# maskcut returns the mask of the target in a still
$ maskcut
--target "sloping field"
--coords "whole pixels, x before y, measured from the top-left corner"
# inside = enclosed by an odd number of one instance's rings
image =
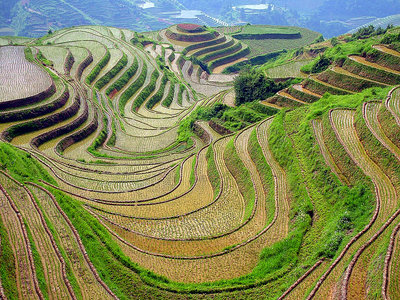
[[[54,93],[54,87],[52,90],[52,85],[53,83],[50,76],[38,66],[25,60],[24,47],[0,47],[0,53],[1,69],[0,71],[1,75],[0,80],[1,108],[3,108],[21,105],[21,99],[27,98],[24,104],[33,103],[39,101],[41,97]]]
[[[400,162],[400,92],[386,81],[399,73],[379,60],[373,61],[350,54],[347,64],[337,65],[282,90],[261,105],[256,101],[235,108],[233,88],[225,82],[208,81],[198,66],[183,58],[188,52],[213,66],[235,56],[243,45],[231,38],[218,40],[221,36],[198,26],[184,25],[172,27],[170,37],[185,36],[180,40],[199,39],[202,47],[188,47],[186,54],[178,53],[168,44],[146,41],[143,48],[136,34],[126,30],[97,26],[74,27],[43,37],[38,45],[0,47],[1,62],[18,61],[0,69],[0,78],[6,78],[0,91],[7,97],[18,82],[28,82],[34,74],[39,74],[31,92],[8,99],[0,111],[0,299],[15,299],[394,299],[398,298]],[[229,131],[224,122],[239,123],[240,127]],[[393,56],[392,52],[380,45],[379,50]],[[276,114],[267,118],[272,107]],[[51,93],[40,93],[51,87]]]

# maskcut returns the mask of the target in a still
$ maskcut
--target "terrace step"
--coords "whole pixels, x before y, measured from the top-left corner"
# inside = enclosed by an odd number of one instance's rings
[[[341,74],[346,76],[355,78],[361,80],[362,80],[376,84],[379,86],[383,86],[382,85],[386,86],[390,86],[390,85],[380,82],[366,78],[356,74],[350,72],[340,67],[336,66],[335,66],[328,69],[335,73]]]
[[[283,90],[281,91],[280,91],[276,94],[280,96],[291,100],[305,105],[306,105],[310,104],[308,103],[296,98],[293,96],[287,93],[287,92]]]
[[[310,78],[309,79],[316,82],[320,84],[331,88],[334,89],[341,91],[347,94],[355,94],[355,92],[353,91],[348,90],[337,87],[328,83],[317,78],[318,75],[312,75],[308,77]]]
[[[387,54],[398,57],[400,58],[400,53],[384,45],[373,45],[372,48],[384,53]]]
[[[384,66],[379,65],[379,64],[368,61],[364,58],[359,56],[351,55],[352,56],[348,56],[348,58],[354,61],[363,65],[368,66],[373,68],[378,69],[391,73],[398,75],[400,75],[400,72]]]
[[[315,93],[305,88],[300,84],[296,84],[291,87],[296,90],[304,93],[313,96],[320,98],[322,97],[322,95]]]

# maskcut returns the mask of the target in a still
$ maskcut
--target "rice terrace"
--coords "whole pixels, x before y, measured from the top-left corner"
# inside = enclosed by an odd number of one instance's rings
[[[211,27],[182,23],[157,31],[140,33],[125,29],[95,25],[79,26],[61,29],[38,38],[0,37],[0,299],[400,299],[400,88],[400,28],[390,26],[386,29],[369,29],[327,40],[318,33],[304,28],[275,26],[247,25]]]

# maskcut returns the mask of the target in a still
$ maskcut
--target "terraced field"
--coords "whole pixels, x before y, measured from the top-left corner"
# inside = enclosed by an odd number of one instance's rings
[[[292,73],[297,73],[297,77],[307,77],[301,84],[295,85],[275,96],[262,102],[267,105],[278,103],[278,106],[285,107],[297,106],[297,102],[314,102],[321,98],[325,93],[340,95],[357,93],[372,87],[382,87],[399,84],[400,83],[399,70],[397,63],[400,53],[392,49],[392,45],[377,44],[372,46],[375,52],[367,55],[350,55],[346,58],[333,63],[327,70],[318,74],[307,74],[299,72],[299,68],[295,71],[289,71]],[[289,69],[293,62],[271,70],[271,72],[267,71],[267,76],[274,78],[274,73],[276,69],[279,74],[285,74],[285,68]],[[283,92],[285,97],[280,97]]]
[[[380,64],[352,56],[343,64],[281,91],[267,105],[277,108],[288,106],[271,117],[248,123],[239,130],[229,133],[213,120],[198,119],[186,127],[193,115],[218,103],[233,105],[234,96],[229,81],[201,78],[202,71],[167,42],[146,41],[142,48],[137,42],[137,34],[126,30],[97,26],[82,26],[63,30],[20,46],[6,45],[0,47],[0,74],[2,102],[0,108],[0,299],[344,299],[398,299],[399,232],[400,152],[400,91],[390,82],[372,76],[378,74],[394,79],[398,72]],[[198,41],[185,46],[189,55],[210,63],[241,51],[237,41],[192,25],[177,26],[159,34],[186,44],[189,37]],[[355,73],[353,62],[365,66],[362,73]],[[224,57],[218,51],[238,46]],[[388,55],[396,55],[380,44],[379,48]],[[338,95],[324,95],[324,89]]]

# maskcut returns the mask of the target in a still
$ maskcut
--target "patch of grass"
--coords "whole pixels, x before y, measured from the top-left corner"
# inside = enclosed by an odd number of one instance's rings
[[[180,175],[181,167],[180,163],[177,167],[175,175],[175,185],[178,184],[181,176]]]
[[[124,53],[122,57],[115,66],[102,77],[96,82],[95,87],[100,90],[101,89],[110,82],[110,80],[116,76],[127,64],[128,60],[127,57],[128,56]]]
[[[272,174],[271,169],[267,162],[265,158],[262,150],[257,138],[257,132],[255,127],[250,136],[248,146],[248,150],[249,154],[255,165],[261,179],[262,184],[265,192],[266,192],[266,203],[268,214],[268,220],[272,221],[275,211],[275,205],[274,196],[275,196],[273,175]]]
[[[214,193],[214,197],[216,197],[220,191],[220,187],[221,181],[215,162],[214,158],[214,154],[213,145],[210,145],[207,150],[206,156],[207,162],[207,174],[210,182],[213,188]]]
[[[243,34],[256,34],[254,35],[261,34],[295,34],[300,33],[298,29],[294,27],[273,26],[259,25],[244,25],[246,26],[242,26],[240,33]]]
[[[25,59],[30,62],[34,62],[35,59],[34,58],[31,48],[27,47],[24,48]]]
[[[169,90],[167,97],[163,100],[162,105],[166,107],[170,107],[171,104],[173,100],[174,96],[175,85],[174,81],[171,81],[170,87]]]
[[[255,192],[251,178],[250,173],[242,161],[238,154],[234,143],[234,139],[231,139],[228,143],[225,149],[224,154],[224,159],[227,167],[234,178],[238,186],[239,190],[242,195],[245,202],[245,211],[244,215],[243,220],[247,220],[251,215],[252,211],[254,207],[255,199]]]
[[[147,66],[145,63],[142,68],[142,70],[139,76],[125,91],[120,97],[119,100],[119,109],[122,116],[124,116],[124,109],[126,104],[129,100],[143,85],[145,81],[147,74]]]
[[[138,69],[138,61],[136,57],[135,56],[134,62],[133,62],[131,67],[116,81],[107,89],[106,94],[109,95],[114,91],[114,90],[119,91],[123,88],[136,73]]]
[[[192,163],[192,164],[190,176],[189,183],[190,181],[190,186],[194,186],[193,185],[195,181],[195,176],[196,162],[197,160],[195,156]]]
[[[132,110],[137,110],[146,100],[155,89],[156,87],[156,82],[160,74],[158,71],[159,70],[154,70],[151,76],[150,82],[141,92],[135,99],[132,106]]]
[[[18,288],[16,282],[16,271],[15,258],[9,238],[8,234],[0,216],[0,249],[1,247],[0,256],[0,275],[1,283],[4,289],[6,297],[9,299],[18,299]]]
[[[47,282],[45,277],[44,268],[38,251],[34,242],[32,234],[28,225],[24,219],[24,223],[27,233],[29,242],[32,253],[33,258],[36,272],[36,276],[38,280],[39,286],[40,289],[45,299],[49,299],[48,289]]]
[[[263,39],[259,40],[251,39],[245,39],[241,41],[249,46],[250,50],[250,54],[247,55],[248,58],[263,55],[274,52],[283,50],[284,49],[288,50],[297,49],[308,45],[314,42],[320,35],[319,33],[312,31],[308,29],[297,27],[293,27],[293,30],[300,32],[301,38],[295,39]],[[268,26],[264,26],[268,31]]]
[[[100,61],[94,68],[87,77],[86,79],[86,83],[91,84],[92,84],[97,77],[101,71],[108,63],[111,57],[111,55],[109,51],[107,50],[105,55],[104,56]]]

